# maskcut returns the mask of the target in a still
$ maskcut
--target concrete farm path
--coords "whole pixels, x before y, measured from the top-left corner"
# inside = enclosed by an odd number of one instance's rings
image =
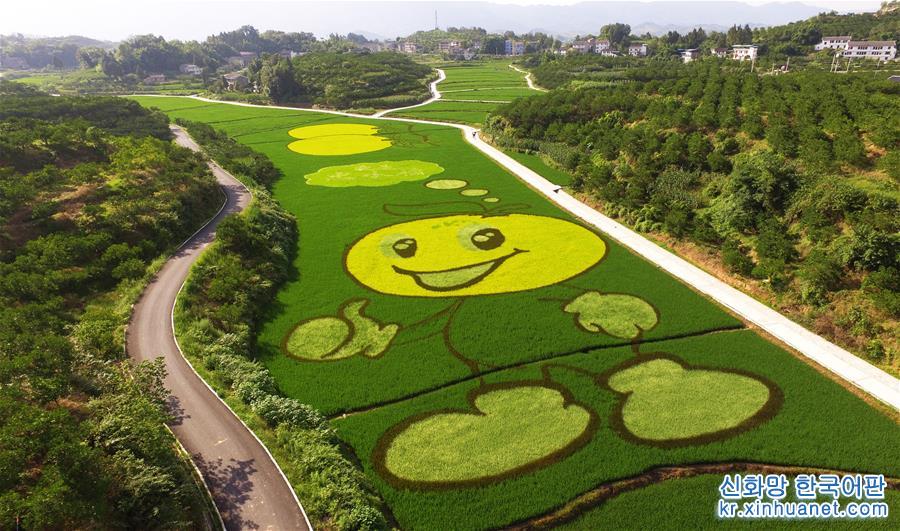
[[[525,78],[528,88],[536,91],[545,92],[548,90],[540,87],[539,87],[533,82],[531,73],[526,71],[519,68],[514,65],[510,64],[509,67],[518,72],[525,74]]]
[[[427,105],[441,99],[442,95],[437,86],[438,84],[446,79],[446,72],[442,69],[435,69],[438,73],[438,78],[429,84],[429,89],[432,97],[420,103],[408,106],[386,109],[375,113],[370,117],[381,118],[386,114],[392,112],[410,109]]]
[[[462,131],[466,141],[531,187],[574,216],[594,227],[652,263],[730,310],[745,320],[874,398],[900,411],[900,380],[812,332],[750,296],[736,289],[682,258],[666,250],[632,230],[583,203],[537,173],[481,139],[477,134],[480,130],[468,125],[400,117],[363,115],[338,111],[296,108],[292,107],[259,105],[237,102],[227,102],[194,96],[184,96],[200,101],[211,103],[264,108],[274,108],[298,112],[312,112],[361,119],[372,119],[453,127]],[[823,404],[823,411],[828,411],[827,404]]]
[[[201,378],[183,356],[174,334],[173,312],[176,299],[188,275],[191,266],[214,238],[217,225],[226,216],[242,211],[250,203],[251,193],[236,179],[212,161],[208,164],[227,198],[220,212],[180,246],[147,287],[133,310],[126,338],[127,353],[139,362],[163,356],[168,374],[164,383],[171,393],[171,404],[175,419],[170,426],[178,439],[191,456],[210,492],[226,529],[309,530],[311,526],[290,484],[264,445]],[[172,126],[178,144],[196,151],[201,149],[182,129]]]

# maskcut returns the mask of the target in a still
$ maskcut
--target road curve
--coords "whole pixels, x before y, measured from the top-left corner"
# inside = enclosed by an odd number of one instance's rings
[[[182,354],[175,338],[172,315],[176,298],[188,275],[191,266],[214,238],[216,225],[226,216],[242,211],[250,203],[251,194],[236,178],[211,161],[209,166],[225,194],[226,202],[216,216],[185,242],[166,263],[147,287],[133,310],[126,337],[127,353],[138,362],[163,356],[168,373],[165,383],[171,394],[170,400],[175,420],[170,426],[177,438],[190,454],[211,493],[226,529],[309,530],[311,526],[290,485],[266,448],[193,369]],[[182,129],[172,126],[178,144],[196,151],[201,149]]]
[[[438,73],[438,78],[429,84],[429,89],[433,97],[417,104],[395,108],[385,109],[370,115],[375,118],[379,118],[388,113],[398,111],[424,106],[436,101],[442,98],[442,94],[437,87],[438,84],[446,79],[446,75],[444,69],[435,69]]]

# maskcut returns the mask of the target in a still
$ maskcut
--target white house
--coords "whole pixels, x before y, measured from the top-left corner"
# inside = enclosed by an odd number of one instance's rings
[[[592,51],[595,45],[595,39],[587,39],[585,40],[577,40],[573,42],[570,48],[573,51],[579,53],[588,53]]]
[[[732,59],[740,61],[749,60],[754,61],[757,57],[758,47],[755,45],[734,45],[732,48]]]
[[[852,37],[848,35],[846,36],[824,36],[819,44],[815,45],[815,50],[833,49],[842,50],[846,50],[852,38]]]
[[[189,74],[195,76],[202,75],[202,68],[197,65],[193,64],[181,64],[179,67],[179,71],[184,74]]]
[[[515,56],[519,55],[523,55],[525,52],[525,43],[522,41],[515,41],[507,39],[504,44],[504,49],[505,55]]]
[[[710,50],[711,55],[712,55],[719,58],[727,58],[728,52],[727,48],[714,48]]]
[[[441,53],[446,54],[455,55],[461,53],[462,49],[462,44],[458,41],[453,40],[451,41],[443,41],[439,43],[438,48]]]
[[[887,61],[895,59],[897,50],[895,41],[849,41],[847,49],[843,51],[843,56],[851,58],[855,58],[872,59],[882,61]]]
[[[648,51],[646,43],[637,43],[629,45],[628,50],[628,54],[632,56],[641,57],[647,56]]]
[[[399,46],[399,50],[404,53],[413,54],[418,53],[420,47],[415,42],[409,41],[403,41]]]
[[[621,55],[618,51],[612,50],[603,50],[598,54],[604,57],[617,57]]]
[[[700,57],[700,49],[687,49],[680,51],[680,54],[684,63],[688,63],[694,61]]]
[[[605,51],[610,49],[611,45],[609,40],[603,39],[599,39],[594,41],[593,52],[598,54],[602,54]]]

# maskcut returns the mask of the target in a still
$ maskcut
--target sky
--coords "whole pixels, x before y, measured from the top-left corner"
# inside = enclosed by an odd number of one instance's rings
[[[383,21],[371,22],[371,28],[363,27],[366,17],[351,22],[341,10],[330,9],[325,2],[310,3],[299,0],[5,0],[0,19],[0,34],[19,33],[44,36],[81,35],[106,40],[120,40],[135,34],[152,33],[179,39],[202,39],[209,34],[236,28],[244,24],[253,24],[259,29],[278,29],[288,31],[310,31],[324,37],[331,31],[342,33],[349,31],[370,30],[378,36],[393,37],[406,34],[408,29],[420,29],[409,20],[398,20],[403,14],[396,14],[398,32],[389,35],[391,27]],[[797,0],[797,2],[825,10],[850,11],[875,11],[881,0]],[[494,4],[519,5],[569,5],[581,2],[575,0],[488,0]],[[740,0],[746,4],[756,6],[774,4],[766,6],[775,9],[786,1],[758,0]],[[709,9],[713,9],[718,0],[693,0],[710,3]],[[680,0],[653,0],[653,3],[664,4]],[[482,20],[473,20],[472,25],[488,26]],[[638,21],[665,24],[664,16],[659,20]],[[383,2],[383,0],[353,0],[365,3]],[[740,23],[753,23],[753,20],[734,20]],[[503,28],[486,27],[490,31]],[[420,0],[392,0],[399,2]],[[608,0],[592,0],[601,3]]]

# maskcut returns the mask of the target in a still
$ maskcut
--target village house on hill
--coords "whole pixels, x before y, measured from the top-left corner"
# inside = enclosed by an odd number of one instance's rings
[[[756,45],[734,45],[732,48],[732,57],[734,60],[741,61],[748,60],[752,61],[757,58],[758,48]]]
[[[843,57],[870,59],[881,61],[890,61],[895,59],[897,50],[895,41],[849,41],[847,47],[843,52]]]
[[[822,41],[814,47],[815,50],[820,51],[826,49],[833,49],[846,50],[852,38],[849,34],[845,36],[828,36],[822,37]]]
[[[202,74],[202,68],[197,65],[193,64],[181,64],[179,67],[179,72],[195,76],[198,76]]]
[[[235,72],[224,75],[223,77],[227,90],[245,90],[249,85],[249,79],[244,75],[238,72]]]
[[[690,49],[686,49],[679,52],[681,56],[683,63],[687,63],[691,62],[700,58],[700,50],[695,48]]]
[[[504,51],[505,55],[512,56],[524,55],[525,51],[525,43],[522,41],[518,41],[507,39],[504,43]]]
[[[648,52],[647,44],[643,43],[637,43],[629,45],[628,49],[628,53],[630,56],[641,57],[647,56]]]

